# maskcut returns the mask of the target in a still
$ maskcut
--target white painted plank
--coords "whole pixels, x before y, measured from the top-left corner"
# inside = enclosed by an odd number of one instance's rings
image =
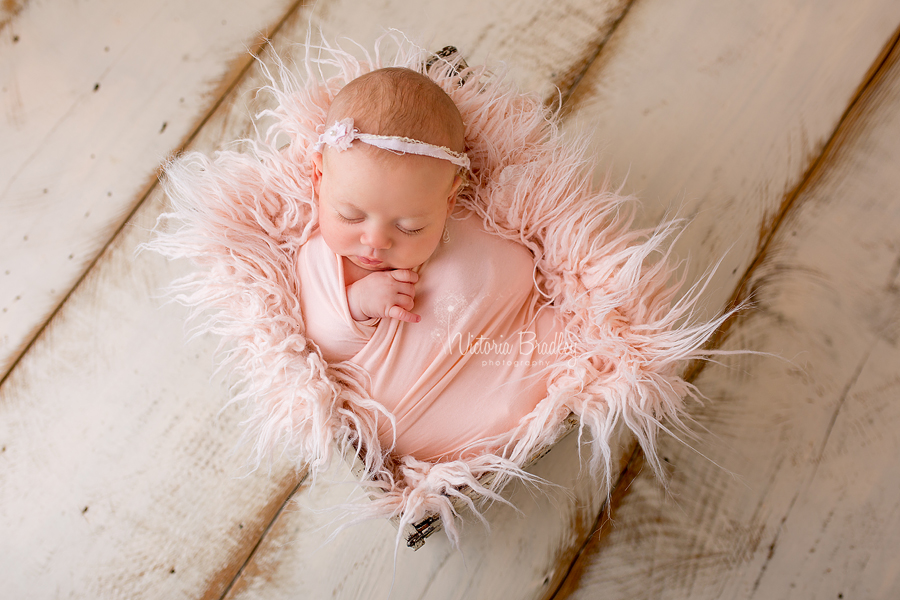
[[[900,594],[900,294],[900,116],[900,46],[853,110],[775,239],[766,259],[752,276],[758,308],[735,326],[727,346],[776,353],[792,362],[763,357],[744,357],[704,371],[697,384],[718,400],[696,414],[706,429],[699,449],[723,466],[716,466],[672,441],[663,446],[674,467],[670,499],[643,474],[637,477],[620,507],[576,569],[581,575],[570,598],[720,598],[897,598]]]
[[[892,0],[870,0],[850,3],[839,0],[683,1],[650,0],[635,3],[571,99],[567,130],[593,129],[592,147],[603,159],[598,178],[610,167],[615,181],[626,179],[626,191],[635,191],[645,207],[637,223],[652,227],[666,214],[691,218],[692,223],[675,248],[680,257],[691,257],[689,280],[695,280],[718,258],[727,255],[705,298],[710,313],[720,311],[755,255],[760,238],[767,233],[781,205],[821,151],[870,68],[900,22],[900,4]]]
[[[0,35],[0,256],[0,378],[4,374],[154,182],[159,164],[165,156],[180,147],[248,61],[247,47],[258,43],[269,25],[275,24],[296,0],[267,0],[259,2],[172,1],[122,2],[114,0],[48,2],[6,3]]]

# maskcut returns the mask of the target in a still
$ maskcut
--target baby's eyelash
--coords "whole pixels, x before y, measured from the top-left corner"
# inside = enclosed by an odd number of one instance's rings
[[[407,235],[414,235],[419,233],[425,229],[425,227],[423,227],[413,230],[408,230],[401,227],[397,228],[403,233]]]
[[[345,223],[352,224],[356,224],[363,220],[360,218],[349,218],[345,216],[339,212],[335,211],[335,214],[340,221]],[[408,229],[398,226],[397,229],[405,235],[412,236],[422,232],[425,228],[424,226],[413,230]]]
[[[356,223],[360,221],[360,219],[351,219],[346,217],[340,213],[339,212],[335,212],[335,213],[340,221],[347,223]]]

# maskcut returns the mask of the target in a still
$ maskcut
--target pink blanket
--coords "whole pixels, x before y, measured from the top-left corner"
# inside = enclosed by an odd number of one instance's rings
[[[166,166],[166,187],[174,207],[164,218],[172,224],[151,246],[171,258],[192,258],[197,271],[173,286],[174,297],[194,309],[201,330],[225,336],[225,361],[240,383],[234,400],[248,406],[247,437],[255,444],[257,464],[276,451],[285,452],[314,476],[340,451],[364,448],[368,484],[376,498],[360,510],[367,516],[399,516],[404,523],[438,512],[452,541],[456,542],[455,511],[450,501],[464,484],[490,498],[513,477],[530,477],[520,468],[537,449],[554,440],[571,411],[591,433],[592,473],[609,481],[612,431],[623,424],[635,434],[651,467],[661,473],[654,442],[663,422],[675,430],[681,429],[684,401],[697,391],[678,375],[684,361],[708,356],[702,345],[728,315],[700,324],[688,320],[701,287],[674,303],[680,284],[668,259],[667,240],[676,229],[671,222],[649,231],[631,231],[629,199],[593,186],[582,145],[561,139],[556,119],[535,96],[523,94],[482,66],[455,72],[440,61],[429,71],[426,53],[398,36],[388,38],[398,46],[392,64],[424,71],[449,93],[464,119],[472,183],[460,195],[448,242],[421,269],[415,309],[424,319],[413,326],[388,320],[365,324],[352,323],[346,308],[340,265],[318,238],[312,186],[312,153],[332,98],[349,79],[385,64],[386,42],[365,62],[335,48],[312,48],[303,84],[282,64],[267,89],[276,101],[266,114],[275,123],[263,139],[244,140],[244,152],[222,151],[212,158],[191,152]],[[338,76],[319,82],[317,60]],[[495,475],[491,491],[479,483],[487,473]]]
[[[479,453],[511,431],[547,395],[546,378],[550,366],[555,363],[562,330],[551,307],[542,306],[533,281],[534,259],[525,247],[485,231],[480,219],[470,214],[448,222],[449,238],[419,270],[415,310],[423,321],[413,324],[385,318],[376,324],[361,324],[351,320],[340,259],[328,249],[320,235],[314,235],[298,252],[298,274],[301,285],[301,306],[309,335],[329,362],[349,360],[370,374],[370,394],[392,414],[394,422],[382,418],[378,431],[381,447],[428,462]]]

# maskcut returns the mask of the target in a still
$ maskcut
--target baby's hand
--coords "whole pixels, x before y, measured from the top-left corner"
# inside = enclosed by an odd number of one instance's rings
[[[393,318],[412,323],[420,322],[421,317],[410,312],[414,306],[415,286],[419,276],[413,271],[404,269],[385,271],[375,271],[345,288],[351,315],[355,321],[362,321],[372,318]]]

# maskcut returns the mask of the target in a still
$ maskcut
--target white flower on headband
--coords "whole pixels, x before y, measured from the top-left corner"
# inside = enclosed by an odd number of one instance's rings
[[[344,151],[350,147],[354,137],[353,118],[346,118],[333,124],[320,135],[316,148],[317,151],[321,151],[325,145],[332,147],[340,151]]]

